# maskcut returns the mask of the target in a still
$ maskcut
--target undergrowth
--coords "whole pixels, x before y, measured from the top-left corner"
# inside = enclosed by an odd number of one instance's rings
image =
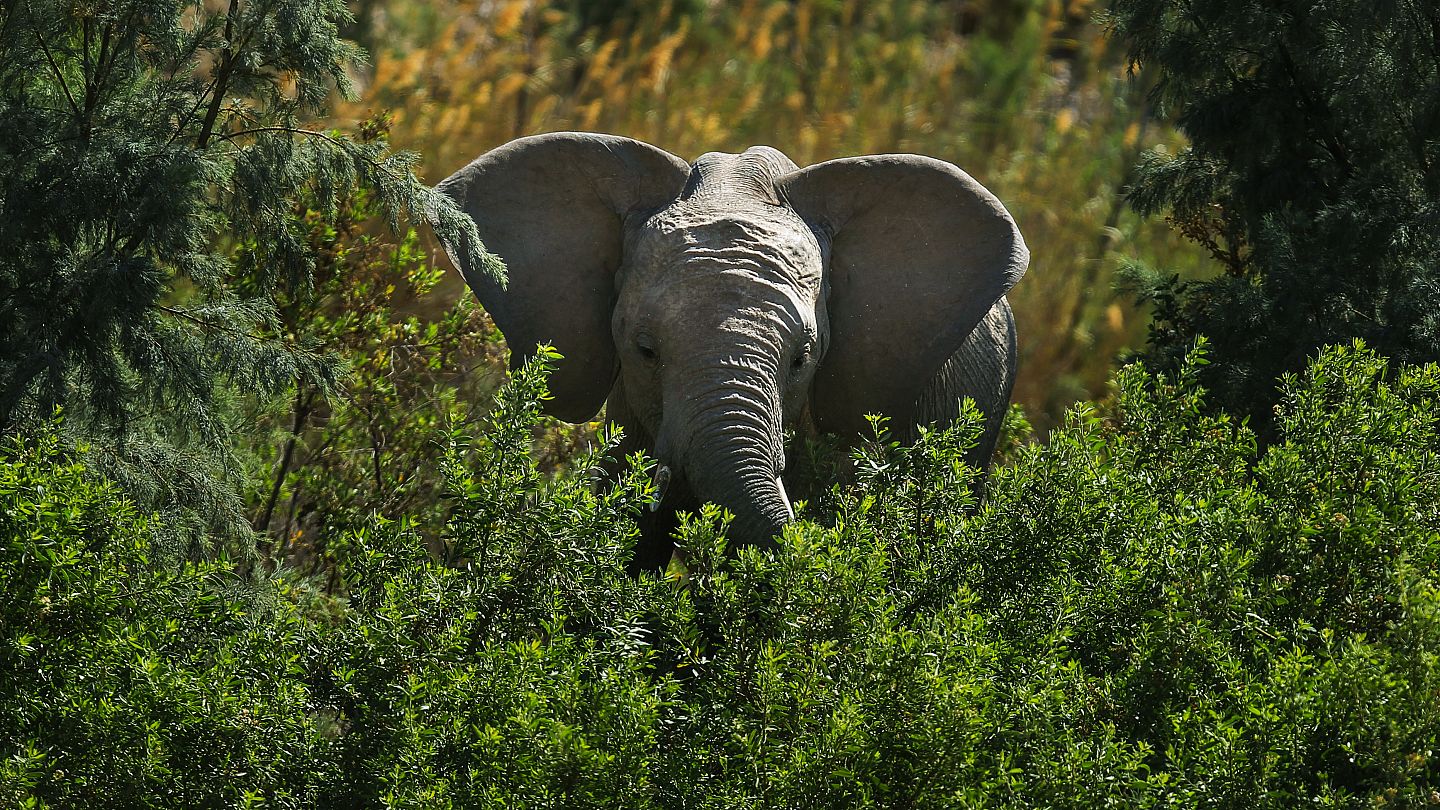
[[[343,599],[325,597],[294,572],[237,576],[234,565],[160,558],[166,526],[130,506],[50,433],[6,443],[0,473],[0,803],[6,806],[551,807],[1423,807],[1440,801],[1440,457],[1440,367],[1389,368],[1364,346],[1329,349],[1287,385],[1277,418],[1284,437],[1262,453],[1248,427],[1203,408],[1199,351],[1172,377],[1132,366],[1118,373],[1110,405],[1076,407],[1045,444],[1015,448],[976,504],[961,457],[976,428],[972,418],[903,448],[878,435],[855,450],[855,481],[830,493],[831,524],[802,521],[786,528],[779,552],[725,549],[725,516],[710,506],[683,522],[684,572],[631,579],[622,570],[635,534],[632,516],[652,498],[644,459],[634,458],[616,486],[598,492],[591,481],[608,441],[559,477],[541,472],[529,447],[548,358],[516,373],[479,433],[451,432],[445,476],[450,512],[443,555],[432,554],[401,515],[381,516],[351,535]]]

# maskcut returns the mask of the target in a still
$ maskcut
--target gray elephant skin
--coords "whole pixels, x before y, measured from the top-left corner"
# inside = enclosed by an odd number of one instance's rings
[[[1017,361],[1014,322],[1005,294],[1027,270],[1028,250],[1005,206],[975,180],[948,162],[915,155],[878,155],[831,160],[801,169],[777,149],[757,145],[740,154],[707,153],[692,164],[654,146],[619,136],[563,132],[520,138],[486,153],[437,186],[474,219],[486,248],[508,266],[508,283],[501,287],[452,243],[445,248],[507,340],[517,367],[546,342],[564,354],[550,380],[549,414],[566,421],[585,421],[601,410],[624,431],[624,452],[642,449],[658,460],[657,483],[666,484],[660,514],[644,525],[633,564],[637,570],[662,567],[671,555],[673,512],[712,501],[733,512],[732,544],[769,544],[793,514],[783,481],[786,430],[854,436],[867,429],[865,414],[886,414],[900,439],[913,438],[915,426],[953,420],[961,397],[972,397],[988,419],[970,462],[987,466],[1010,396]]]

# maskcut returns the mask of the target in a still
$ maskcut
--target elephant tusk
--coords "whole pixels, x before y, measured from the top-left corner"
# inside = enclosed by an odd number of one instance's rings
[[[667,465],[661,464],[657,468],[654,479],[654,485],[656,490],[654,498],[651,502],[649,508],[652,513],[658,511],[667,491],[671,476],[671,470]]]
[[[775,478],[775,485],[784,504],[787,516],[787,520],[793,521],[795,517],[793,507],[786,491],[781,477],[778,474]]]

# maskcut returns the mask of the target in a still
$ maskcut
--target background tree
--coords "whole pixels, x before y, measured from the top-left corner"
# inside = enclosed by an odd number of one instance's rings
[[[1219,404],[1251,417],[1267,436],[1280,373],[1299,370],[1320,346],[1361,337],[1373,348],[1404,363],[1440,358],[1440,34],[1440,6],[1423,0],[1389,0],[1363,4],[1286,0],[1115,0],[1108,22],[1127,45],[1132,63],[1155,83],[1148,99],[1157,115],[1172,118],[1191,144],[1176,154],[1155,150],[1142,161],[1129,196],[1141,214],[1165,213],[1183,234],[1206,249],[1224,269],[1214,278],[1182,283],[1171,275],[1136,267],[1132,275],[1143,297],[1157,303],[1146,356],[1154,366],[1174,368],[1199,334],[1210,337],[1213,362],[1203,377]]]
[[[389,153],[383,140],[359,142],[305,125],[336,92],[350,93],[348,72],[362,54],[337,36],[337,26],[350,18],[343,0],[231,0],[227,3],[132,0],[79,5],[48,0],[25,0],[0,7],[0,431],[16,431],[65,407],[69,432],[94,440],[96,459],[147,507],[182,504],[214,530],[241,536],[248,531],[235,487],[239,467],[231,456],[233,421],[226,403],[235,390],[279,392],[298,382],[323,393],[335,390],[339,367],[316,345],[294,339],[277,315],[275,296],[307,294],[315,253],[295,215],[302,190],[320,215],[331,216],[348,188],[364,183],[391,216],[429,214],[439,229],[457,233],[474,227],[413,177],[411,155]],[[243,291],[232,282],[242,274],[253,282]]]

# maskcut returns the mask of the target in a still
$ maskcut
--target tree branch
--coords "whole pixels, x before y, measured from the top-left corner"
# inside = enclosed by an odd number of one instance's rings
[[[354,144],[320,131],[279,125],[270,125],[250,128],[230,133],[224,133],[217,136],[229,143],[243,136],[267,132],[282,132],[313,137],[326,141],[353,155],[357,153],[350,151]],[[404,176],[381,163],[361,154],[362,159],[377,171],[383,173],[396,180],[403,180]]]
[[[221,62],[216,71],[214,83],[215,87],[197,142],[197,148],[204,149],[212,136],[216,120],[220,111],[230,78],[235,66],[234,53],[231,48],[235,23],[240,13],[240,0],[231,0],[228,8],[224,35],[225,47],[221,54]]]
[[[33,354],[28,362],[23,365],[11,379],[10,384],[0,397],[0,428],[7,432],[13,427],[17,411],[31,383],[50,366],[54,358],[51,352]]]
[[[1335,134],[1332,126],[1333,114],[1325,103],[1311,92],[1311,88],[1302,81],[1297,65],[1285,43],[1282,41],[1277,43],[1277,49],[1286,72],[1305,109],[1314,117],[1323,148],[1334,158],[1344,172],[1346,178],[1353,176],[1354,172],[1348,150]]]
[[[267,132],[281,132],[319,138],[342,148],[350,145],[349,143],[320,131],[280,125],[268,125],[244,129],[230,133],[224,133],[217,136],[230,143],[238,138],[249,135]]]
[[[84,118],[82,112],[51,51],[37,27],[34,31],[35,37],[45,55],[48,62],[58,82],[63,90],[72,110],[78,119]]]
[[[177,309],[160,304],[154,304],[155,308],[166,313],[208,329],[226,331],[236,334],[254,337],[249,332],[234,327],[205,320],[182,310]]]
[[[315,393],[297,390],[292,428],[286,441],[269,496],[261,517],[253,527],[258,531],[266,531],[270,525],[283,483],[289,472],[298,440],[310,413]]]

